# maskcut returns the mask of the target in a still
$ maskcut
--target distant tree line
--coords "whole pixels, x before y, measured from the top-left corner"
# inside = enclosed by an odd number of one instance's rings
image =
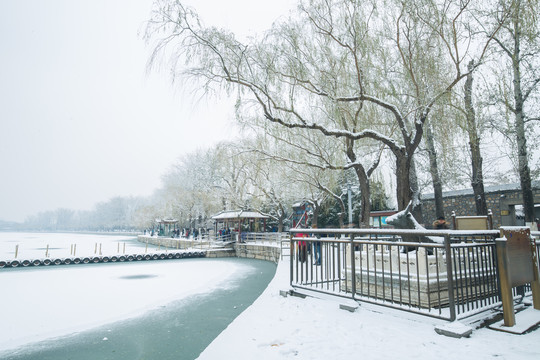
[[[142,197],[114,197],[108,201],[99,203],[95,205],[93,210],[83,211],[61,208],[54,210],[46,211],[30,216],[21,224],[11,224],[11,228],[27,230],[42,231],[130,231],[139,230],[137,215],[141,208],[150,200]]]

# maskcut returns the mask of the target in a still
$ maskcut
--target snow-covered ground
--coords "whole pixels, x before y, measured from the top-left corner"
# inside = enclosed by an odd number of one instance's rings
[[[286,358],[303,359],[451,359],[518,359],[531,360],[540,358],[540,329],[524,335],[515,335],[484,328],[475,330],[469,338],[457,339],[436,334],[434,327],[444,322],[425,317],[380,307],[362,305],[353,313],[338,308],[340,304],[351,300],[308,297],[304,299],[290,296],[282,297],[279,290],[289,290],[289,269],[287,261],[278,265],[275,277],[262,295],[215,339],[200,356],[199,360],[223,359],[223,354],[234,354],[234,359],[282,359]]]

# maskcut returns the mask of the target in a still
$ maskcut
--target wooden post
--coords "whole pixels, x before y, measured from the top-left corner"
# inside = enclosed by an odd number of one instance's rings
[[[540,273],[538,267],[538,261],[537,256],[536,245],[535,240],[531,238],[530,243],[532,255],[532,263],[534,275],[534,279],[531,282],[531,287],[533,299],[533,306],[535,310],[540,310]]]
[[[508,269],[507,248],[507,240],[505,237],[496,239],[496,247],[500,281],[501,294],[501,298],[503,306],[503,312],[504,326],[511,327],[515,325],[515,317],[512,291],[512,287],[510,281]]]
[[[15,260],[17,258],[18,254],[19,245],[17,244],[15,248]]]

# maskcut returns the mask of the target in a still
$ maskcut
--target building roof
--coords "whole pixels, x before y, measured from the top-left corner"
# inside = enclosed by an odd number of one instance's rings
[[[164,219],[156,219],[155,221],[158,223],[171,224],[178,223],[179,220],[171,218],[168,218]]]
[[[244,219],[248,218],[255,219],[267,219],[270,217],[262,214],[262,213],[255,211],[236,210],[234,211],[223,211],[220,213],[211,217],[214,220],[219,220],[240,219]]]

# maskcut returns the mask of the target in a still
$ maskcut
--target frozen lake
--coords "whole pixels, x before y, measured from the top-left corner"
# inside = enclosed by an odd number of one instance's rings
[[[226,259],[186,259],[140,262],[56,266],[0,269],[0,282],[2,289],[0,300],[0,359],[194,359],[233,319],[253,302],[265,288],[275,273],[276,264],[254,260],[230,258]],[[58,234],[57,239],[69,237],[69,241],[53,245],[58,251],[70,250],[68,243],[77,240],[92,242],[91,251],[97,239],[90,235]],[[126,241],[128,246],[141,246],[131,236],[121,240],[115,236],[98,235],[102,242],[111,244],[116,252],[118,241]],[[41,246],[34,243],[44,241],[39,234],[31,234],[35,238],[24,241],[24,248],[33,249]],[[9,235],[9,246],[1,245],[0,249],[13,247],[13,235]],[[6,233],[0,233],[0,242],[6,239]],[[47,241],[52,240],[51,234],[43,234]]]

